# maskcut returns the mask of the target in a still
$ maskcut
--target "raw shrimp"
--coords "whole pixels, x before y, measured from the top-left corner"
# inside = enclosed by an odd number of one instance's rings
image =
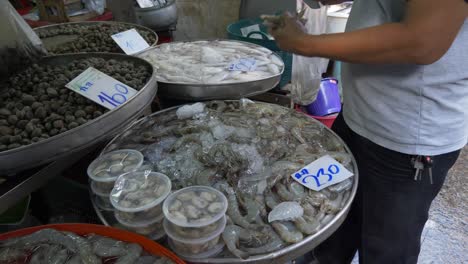
[[[296,243],[302,240],[303,239],[303,235],[300,231],[294,230],[290,231],[286,225],[285,222],[274,222],[271,224],[275,230],[283,240],[284,241],[288,243]]]

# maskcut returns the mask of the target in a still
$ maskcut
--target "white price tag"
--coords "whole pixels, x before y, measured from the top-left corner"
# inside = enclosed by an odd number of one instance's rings
[[[302,169],[291,175],[296,181],[308,188],[317,191],[319,191],[327,187],[340,182],[352,176],[353,174],[337,161],[328,155],[322,157],[311,163]]]
[[[254,71],[256,70],[257,66],[256,60],[252,58],[242,58],[231,63],[228,68],[231,71],[241,71],[245,72]]]
[[[112,38],[127,55],[131,55],[141,51],[149,47],[149,45],[138,32],[134,29],[130,29],[130,30],[125,31],[115,34],[111,36]]]
[[[136,90],[101,72],[93,67],[90,67],[64,86],[70,89],[105,107],[109,109],[113,109],[124,103],[138,92]]]

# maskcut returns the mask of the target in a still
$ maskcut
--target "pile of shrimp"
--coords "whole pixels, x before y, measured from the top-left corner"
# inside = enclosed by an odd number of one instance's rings
[[[173,190],[195,185],[211,186],[224,193],[228,199],[227,224],[222,236],[229,252],[240,258],[269,253],[301,241],[306,237],[315,234],[331,221],[342,209],[349,199],[353,183],[353,177],[317,192],[309,189],[295,181],[291,175],[322,156],[330,155],[353,173],[354,166],[352,157],[339,138],[310,117],[296,111],[275,105],[244,100],[238,101],[214,101],[185,106],[157,113],[141,120],[120,135],[106,148],[104,152],[116,149],[129,148],[141,151],[145,157],[145,161],[153,165],[153,170],[167,175],[172,181]],[[292,218],[279,209],[286,201],[301,212]],[[269,222],[269,214],[275,214],[273,221]]]
[[[0,241],[0,263],[16,263],[21,264],[25,263],[46,264],[54,263],[57,264],[98,264],[102,263],[129,264],[169,264],[174,262],[164,257],[153,256],[145,252],[139,244],[128,243],[93,234],[83,237],[71,232],[64,232],[53,229],[43,229],[31,234],[3,241]]]

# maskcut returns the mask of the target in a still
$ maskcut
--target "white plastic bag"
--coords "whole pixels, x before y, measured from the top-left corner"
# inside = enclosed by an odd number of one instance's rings
[[[46,52],[39,37],[35,33],[7,0],[4,4],[0,5],[0,35],[3,36],[0,40],[0,65],[4,65],[0,69],[0,77],[8,76],[12,72],[16,71],[19,67],[24,67],[25,63],[39,57],[43,56]]]
[[[302,105],[307,105],[313,102],[316,98],[320,85],[322,74],[326,71],[329,61],[328,59],[312,57],[306,57],[294,54],[293,56],[291,85],[290,89],[292,98],[295,103]],[[322,6],[318,9],[313,9],[304,4],[302,0],[297,0],[297,9],[302,11],[302,7],[305,6],[306,10],[303,18],[307,20],[305,26],[309,34],[317,35],[326,33],[327,23],[327,6]]]

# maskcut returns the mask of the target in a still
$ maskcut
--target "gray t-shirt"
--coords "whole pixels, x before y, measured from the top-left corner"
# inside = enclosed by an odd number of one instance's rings
[[[376,65],[354,64],[344,63],[342,69],[342,76],[344,99],[344,118],[349,127],[358,134],[386,148],[406,154],[433,155],[443,154],[460,149],[467,144],[468,134],[468,18],[450,49],[440,60],[430,65]],[[398,22],[402,20],[406,6],[406,0],[355,0],[346,30],[350,31],[391,22]]]

